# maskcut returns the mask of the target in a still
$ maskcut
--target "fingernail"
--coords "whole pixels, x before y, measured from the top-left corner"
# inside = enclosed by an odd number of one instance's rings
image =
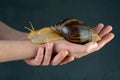
[[[63,57],[67,55],[68,55],[68,51],[62,51],[63,54],[62,55]]]
[[[94,48],[95,48],[99,45],[95,42],[94,42],[91,47]]]

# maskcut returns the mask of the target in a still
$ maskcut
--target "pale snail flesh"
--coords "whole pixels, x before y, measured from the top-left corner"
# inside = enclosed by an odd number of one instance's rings
[[[30,22],[30,24],[32,28],[33,29],[31,29],[27,27],[26,28],[31,31],[28,36],[28,39],[32,40],[31,41],[31,42],[39,44],[41,44],[57,40],[62,40],[64,39],[71,42],[76,43],[81,43],[79,44],[86,43],[91,41],[95,41],[96,42],[101,40],[101,38],[94,30],[89,28],[89,27],[84,24],[85,23],[81,21],[76,19],[66,19],[64,20],[59,22],[52,26],[43,28],[38,30],[35,30],[32,24]]]

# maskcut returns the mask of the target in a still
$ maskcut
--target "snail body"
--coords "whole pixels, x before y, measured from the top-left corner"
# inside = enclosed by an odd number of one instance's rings
[[[30,41],[37,44],[42,44],[52,41],[58,40],[62,40],[65,38],[55,32],[49,27],[47,27],[37,30],[35,30],[31,22],[30,24],[32,28],[33,29],[31,29],[27,27],[24,27],[30,31],[30,33],[28,35],[28,39],[32,40]]]
[[[62,40],[65,39],[61,36],[57,34],[52,30],[51,31],[50,27],[45,27],[47,28],[43,28],[39,30],[37,30],[30,32],[29,36],[28,34],[28,39],[29,39],[34,43],[41,44],[46,43],[52,41],[58,40]]]
[[[86,43],[90,41],[96,41],[96,42],[102,39],[100,37],[93,29],[91,29],[87,26],[84,24],[85,23],[76,19],[66,19],[64,20],[59,22],[52,26],[43,28],[38,30],[35,30],[32,24],[30,22],[30,24],[32,28],[32,29],[26,27],[27,29],[31,31],[28,36],[28,40],[29,39],[34,43],[41,44],[46,43],[52,41],[58,40],[62,40],[64,39],[71,42],[76,43]]]

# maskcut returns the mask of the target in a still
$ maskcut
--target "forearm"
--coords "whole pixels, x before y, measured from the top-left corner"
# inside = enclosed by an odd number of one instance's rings
[[[16,40],[20,39],[23,39],[23,37],[27,37],[27,33],[24,33],[20,31],[16,30],[12,28],[0,21],[0,39],[5,40],[9,40],[7,39],[11,40],[18,39]]]
[[[10,61],[14,60],[18,60],[22,59],[31,58],[35,56],[37,52],[37,48],[41,46],[39,45],[40,46],[31,43],[30,41],[26,40],[27,41],[23,41],[17,40],[19,41],[13,40],[0,40],[0,62]]]

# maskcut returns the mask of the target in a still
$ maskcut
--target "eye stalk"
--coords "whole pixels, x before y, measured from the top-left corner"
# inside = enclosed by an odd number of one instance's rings
[[[30,32],[35,31],[33,24],[29,21],[29,23],[31,27],[32,28],[29,28],[25,26],[24,28],[25,28],[30,31]]]

